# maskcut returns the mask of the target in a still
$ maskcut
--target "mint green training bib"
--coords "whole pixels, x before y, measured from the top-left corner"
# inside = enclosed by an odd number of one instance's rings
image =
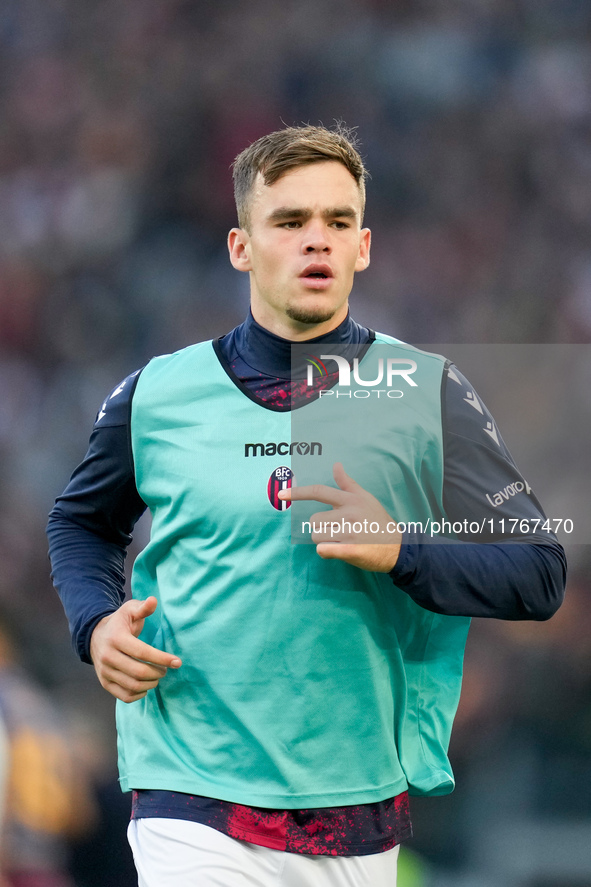
[[[159,608],[147,621],[141,639],[183,658],[183,668],[172,670],[142,699],[130,704],[116,703],[122,789],[163,789],[197,794],[250,805],[283,809],[345,805],[384,800],[409,788],[414,793],[445,793],[454,787],[446,750],[459,695],[468,618],[440,616],[420,608],[384,574],[371,573],[334,560],[322,561],[312,544],[292,544],[291,510],[277,500],[276,491],[292,471],[292,415],[264,408],[240,390],[221,365],[209,341],[151,361],[140,376],[133,401],[131,427],[137,487],[153,516],[151,539],[134,566],[132,584],[134,597],[157,596]],[[356,454],[357,479],[397,518],[420,520],[441,517],[442,461],[440,391],[444,360],[380,336],[377,345],[398,359],[413,356],[416,385],[374,421],[360,398],[355,427],[373,421],[362,435],[334,435],[336,403],[313,401],[297,411],[315,430],[308,471],[321,482],[333,485],[332,464]]]

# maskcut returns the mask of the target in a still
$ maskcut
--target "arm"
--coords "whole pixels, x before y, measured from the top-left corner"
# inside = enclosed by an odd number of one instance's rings
[[[106,400],[97,416],[85,458],[74,472],[64,492],[58,497],[50,515],[47,529],[52,567],[52,577],[68,618],[74,646],[83,661],[90,662],[90,634],[100,619],[117,610],[124,600],[124,563],[133,528],[146,507],[136,490],[129,434],[129,420],[131,400],[136,378],[128,377]]]
[[[456,540],[434,541],[426,534],[389,534],[391,543],[374,545],[358,534],[331,533],[312,533],[319,556],[344,560],[363,569],[390,573],[393,581],[422,607],[443,614],[517,619],[548,619],[562,603],[566,571],[564,551],[552,535],[543,532],[505,537],[498,533],[480,534],[478,543],[468,536]],[[528,485],[519,473],[496,428],[494,421],[469,384],[455,369],[451,368],[443,392],[444,450],[444,508],[450,521],[479,521],[493,517],[493,528],[499,527],[498,517],[504,517],[508,528],[512,518],[544,522],[545,515]],[[293,488],[278,495],[285,499],[312,499],[332,506],[329,520],[351,523],[368,518],[386,527],[392,519],[376,499],[345,474],[341,466],[335,466],[335,479],[340,489],[324,486]],[[516,482],[523,484],[521,492],[504,500],[502,512],[498,514],[492,494]],[[328,521],[327,511],[312,516],[311,521]]]
[[[562,602],[566,575],[566,561],[563,549],[559,544],[540,541],[529,543],[476,543],[464,542],[444,544],[431,544],[418,538],[414,541],[406,540],[398,562],[390,574],[395,584],[412,597],[415,602],[427,610],[447,615],[462,615],[513,620],[546,620],[554,614]]]
[[[459,541],[434,545],[427,536],[407,534],[397,562],[391,573],[393,581],[423,607],[444,614],[489,617],[517,620],[526,619],[544,620],[552,616],[562,602],[566,575],[566,560],[563,548],[552,534],[540,531],[524,534],[507,532],[511,525],[518,529],[522,520],[531,527],[544,523],[545,513],[526,480],[521,475],[499,433],[494,420],[470,384],[454,366],[450,366],[443,382],[442,398],[444,445],[444,476],[443,499],[446,515],[451,522],[474,521],[494,529],[475,537],[460,533]],[[502,496],[498,491],[506,491],[512,484],[515,495]],[[501,532],[503,518],[506,535]]]
[[[48,531],[53,580],[60,596],[69,621],[74,646],[83,661],[93,663],[101,684],[114,695],[127,701],[142,697],[164,675],[166,667],[181,665],[175,656],[158,651],[138,640],[144,618],[155,610],[155,602],[128,601],[124,603],[124,562],[133,527],[145,508],[135,484],[129,433],[130,407],[137,373],[117,387],[99,411],[86,456],[74,473],[64,493],[58,498],[49,518]]]

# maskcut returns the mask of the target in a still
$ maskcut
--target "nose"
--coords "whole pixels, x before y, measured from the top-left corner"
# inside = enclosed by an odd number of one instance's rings
[[[304,230],[303,247],[304,251],[308,254],[318,252],[329,253],[331,248],[325,224],[322,220],[311,221],[306,225]]]

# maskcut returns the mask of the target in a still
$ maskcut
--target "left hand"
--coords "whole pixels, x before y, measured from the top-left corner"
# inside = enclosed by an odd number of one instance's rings
[[[319,484],[279,491],[279,498],[289,501],[311,500],[333,506],[331,510],[316,513],[310,517],[310,523],[316,526],[316,532],[313,526],[312,540],[317,543],[317,553],[324,559],[338,559],[365,570],[386,573],[392,570],[398,559],[402,537],[395,522],[375,497],[347,475],[341,463],[336,463],[333,468],[333,475],[339,489]],[[361,531],[355,533],[354,524]]]

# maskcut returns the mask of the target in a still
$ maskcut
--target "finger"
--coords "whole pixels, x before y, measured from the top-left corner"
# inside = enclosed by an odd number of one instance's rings
[[[348,561],[356,556],[358,551],[358,546],[354,543],[322,542],[317,545],[317,554],[324,559],[336,559]]]
[[[108,672],[102,675],[101,683],[111,694],[116,686],[118,692],[114,694],[119,699],[123,698],[120,693],[125,694],[126,697],[125,702],[129,702],[135,699],[140,699],[147,694],[150,690],[154,690],[158,685],[158,681],[140,683],[135,681],[123,674],[116,672]]]
[[[333,476],[340,489],[347,492],[356,492],[362,489],[358,483],[346,473],[342,464],[343,463],[338,462],[333,465]]]
[[[318,555],[324,559],[338,559],[365,570],[376,572],[389,573],[394,567],[397,561],[400,549],[400,544],[386,545],[370,545],[345,543],[341,544],[335,543],[322,543],[316,546]]]
[[[317,513],[310,517],[311,537],[312,541],[316,543],[326,542],[360,544],[375,544],[379,526],[376,530],[373,524],[377,523],[365,518],[358,512],[350,512],[346,507]],[[387,540],[381,539],[382,543]]]
[[[150,690],[156,688],[166,673],[166,669],[160,669],[144,663],[138,662],[123,654],[119,654],[100,663],[96,670],[102,686],[114,695],[128,702],[145,695]]]
[[[346,496],[343,491],[326,485],[319,484],[309,485],[310,486],[296,487],[280,491],[277,496],[282,500],[291,501],[317,501],[335,507],[337,507],[346,503]]]
[[[321,512],[310,517],[311,533],[310,538],[314,543],[329,542],[336,542],[349,541],[343,532],[342,521],[334,519],[338,513],[333,510]]]
[[[131,635],[123,635],[116,646],[119,651],[136,660],[165,668],[169,667],[174,669],[179,668],[182,664],[181,659],[174,654],[171,654],[153,647]]]
[[[112,684],[115,684],[127,693],[137,695],[145,695],[148,691],[157,687],[160,679],[156,679],[151,681],[140,681],[133,678],[125,673],[107,669],[102,673],[103,680]]]
[[[133,631],[139,633],[143,624],[144,619],[148,617],[154,613],[157,607],[157,598],[154,596],[150,596],[144,600],[132,599],[124,603],[121,609],[129,620]],[[141,623],[138,630],[137,623]]]
[[[105,656],[102,662],[102,668],[106,671],[120,672],[127,675],[135,680],[142,681],[158,681],[166,674],[168,669],[163,666],[155,665],[149,662],[130,657],[130,656],[117,650],[111,652]]]
[[[125,688],[115,681],[104,678],[100,682],[103,688],[116,698],[126,703],[134,702],[146,696],[148,691],[147,689],[137,692],[132,691]]]

